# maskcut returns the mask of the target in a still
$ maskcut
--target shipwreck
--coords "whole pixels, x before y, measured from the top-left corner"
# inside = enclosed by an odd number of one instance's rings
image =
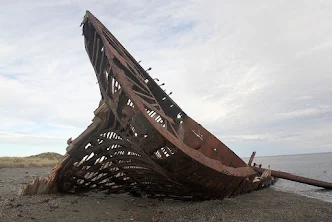
[[[67,154],[47,178],[38,178],[22,190],[22,194],[33,194],[62,192],[67,193],[75,193],[88,191],[94,189],[100,190],[110,193],[127,193],[155,198],[190,199],[198,200],[231,197],[268,187],[274,183],[278,177],[325,188],[332,189],[331,183],[316,180],[297,176],[283,172],[263,168],[252,164],[255,151],[247,164],[227,146],[184,112],[111,33],[93,14],[87,11],[81,24],[83,33],[85,48],[98,80],[101,96],[99,107],[95,110],[92,122],[77,138],[68,140]]]

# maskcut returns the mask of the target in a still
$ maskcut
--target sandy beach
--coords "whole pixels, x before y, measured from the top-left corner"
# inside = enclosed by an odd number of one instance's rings
[[[293,194],[277,191],[272,188],[262,190],[230,199],[196,202],[188,202],[168,200],[161,201],[153,199],[134,197],[130,195],[123,194],[119,195],[107,195],[101,192],[93,192],[77,195],[66,195],[62,194],[52,195],[30,196],[18,196],[19,190],[23,185],[32,181],[34,177],[47,174],[51,168],[2,168],[0,171],[0,221],[160,221],[250,221],[332,221],[332,203],[325,202]]]

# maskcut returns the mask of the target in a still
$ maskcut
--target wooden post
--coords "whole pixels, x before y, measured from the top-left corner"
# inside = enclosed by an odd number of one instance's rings
[[[248,163],[249,166],[251,166],[256,153],[257,152],[253,151]]]

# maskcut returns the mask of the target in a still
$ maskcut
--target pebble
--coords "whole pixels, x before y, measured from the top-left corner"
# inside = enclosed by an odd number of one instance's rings
[[[48,204],[50,209],[57,209],[59,207],[58,203],[54,202],[50,202],[49,200]]]

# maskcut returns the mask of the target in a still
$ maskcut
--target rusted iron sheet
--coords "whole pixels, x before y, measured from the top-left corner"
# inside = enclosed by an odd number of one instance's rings
[[[275,180],[269,169],[257,171],[250,166],[253,156],[248,165],[216,137],[186,114],[139,64],[121,44],[93,14],[87,11],[82,23],[85,48],[96,75],[101,93],[101,100],[99,106],[94,113],[95,117],[85,131],[75,139],[68,139],[67,155],[55,169],[49,180],[45,180],[46,188],[38,189],[39,183],[35,183],[25,190],[25,194],[46,190],[54,192],[55,188],[60,192],[75,193],[95,189],[104,190],[110,193],[122,193],[127,192],[137,195],[144,195],[157,198],[192,199],[211,199],[229,197],[249,192],[270,186]]]

